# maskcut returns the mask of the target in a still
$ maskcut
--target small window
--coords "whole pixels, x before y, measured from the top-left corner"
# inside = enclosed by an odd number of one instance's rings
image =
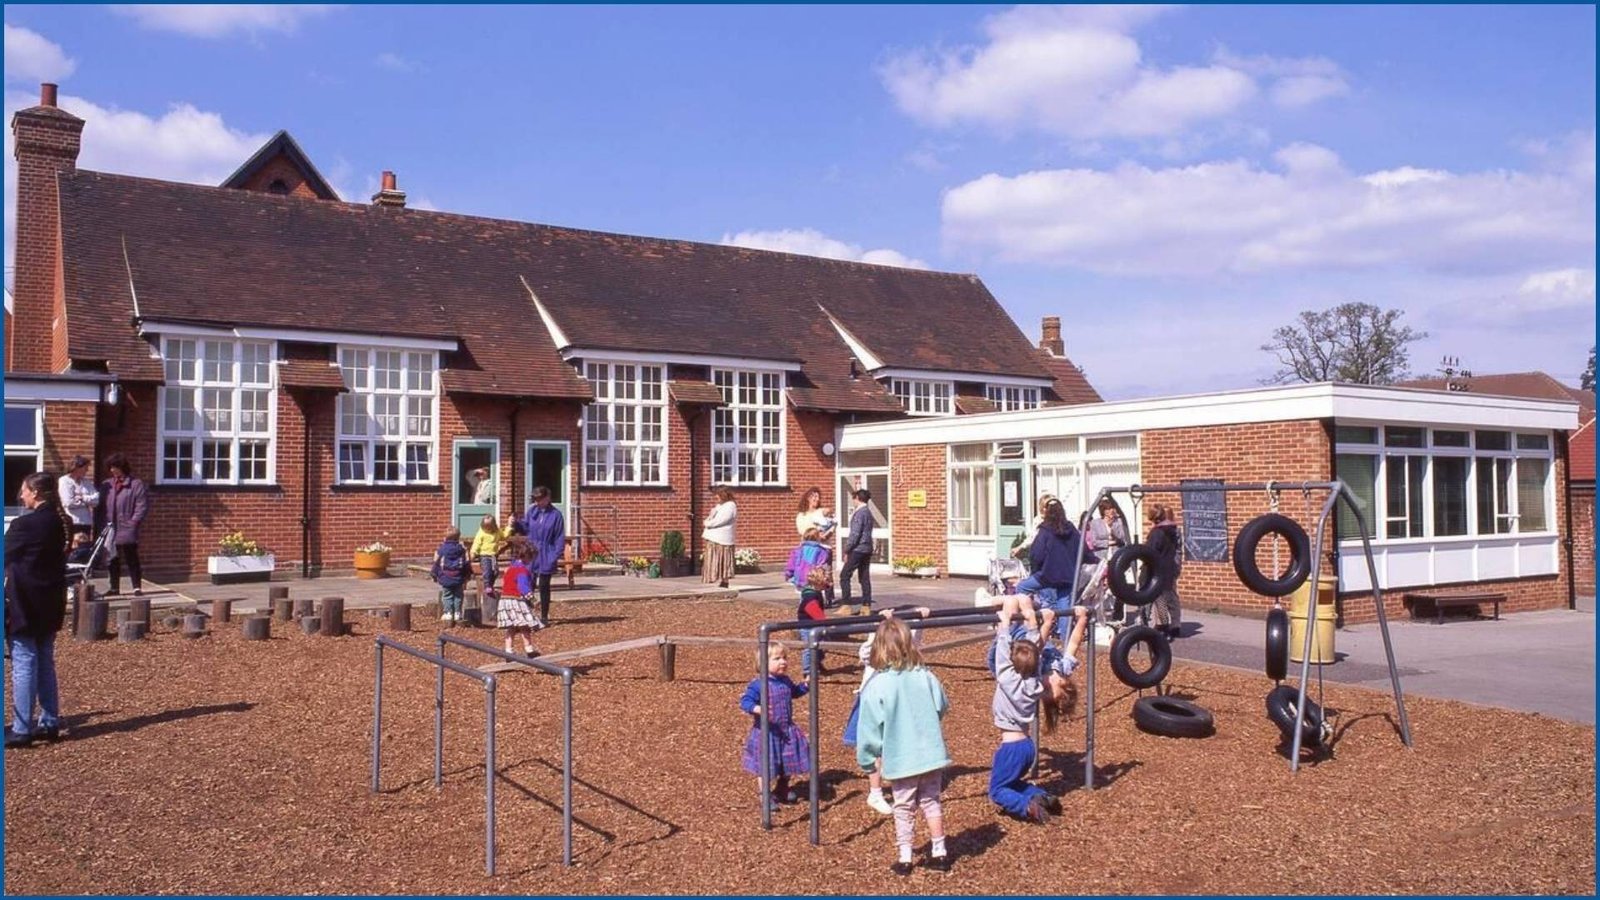
[[[1547,435],[1537,434],[1517,434],[1516,439],[1516,449],[1521,450],[1547,450],[1549,446],[1549,440]]]
[[[958,463],[978,463],[987,462],[991,459],[992,445],[985,443],[983,444],[957,445],[950,447],[951,461]]]
[[[1434,430],[1433,435],[1433,442],[1435,447],[1454,447],[1465,448],[1470,447],[1470,433],[1462,431]]]
[[[33,407],[8,407],[4,410],[4,432],[6,444],[32,447],[40,444],[37,431],[38,409]]]
[[[1377,428],[1373,426],[1353,426],[1341,425],[1336,427],[1335,434],[1336,443],[1361,444],[1377,444]]]
[[[290,188],[286,182],[281,179],[274,179],[268,186],[268,192],[277,195],[286,195],[290,193]]]
[[[839,467],[844,468],[860,468],[885,467],[889,465],[888,451],[884,449],[841,451],[839,455]]]
[[[1476,434],[1477,448],[1481,450],[1510,450],[1509,433],[1501,431],[1478,431]]]
[[[1388,426],[1385,430],[1385,445],[1390,447],[1413,448],[1420,448],[1425,446],[1425,430],[1421,428]]]

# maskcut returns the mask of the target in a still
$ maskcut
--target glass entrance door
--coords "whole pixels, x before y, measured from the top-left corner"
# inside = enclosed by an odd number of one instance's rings
[[[1008,559],[1012,547],[1026,538],[1026,532],[1029,525],[1028,510],[1031,505],[1026,467],[1020,463],[1010,464],[1001,464],[996,467],[999,483],[998,508],[995,558]]]
[[[499,441],[494,439],[457,439],[453,444],[452,456],[454,483],[452,495],[452,519],[465,541],[475,537],[485,516],[493,516],[499,522]]]
[[[876,568],[889,566],[891,561],[890,550],[891,529],[889,493],[890,487],[888,471],[884,470],[840,471],[838,496],[841,507],[838,514],[837,540],[840,547],[849,530],[849,520],[854,506],[851,496],[856,489],[864,488],[872,494],[868,507],[873,521],[873,549],[872,564]]]

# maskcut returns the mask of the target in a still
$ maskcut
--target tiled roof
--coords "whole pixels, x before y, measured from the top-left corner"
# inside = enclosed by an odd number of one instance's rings
[[[127,324],[136,312],[147,320],[457,339],[462,350],[444,358],[446,390],[587,399],[589,386],[558,354],[529,294],[530,288],[574,347],[652,353],[669,352],[802,363],[790,378],[790,397],[798,407],[895,414],[899,403],[870,377],[851,378],[851,355],[818,306],[823,302],[891,366],[1048,378],[1031,345],[976,277],[829,260],[725,246],[627,236],[418,210],[297,199],[78,170],[60,177],[70,353],[75,360],[103,360],[120,378],[157,380],[162,376],[146,342]]]
[[[1596,478],[1596,436],[1594,414],[1589,417],[1578,430],[1571,433],[1569,437],[1569,481],[1583,481],[1594,482]]]
[[[1055,356],[1040,347],[1036,352],[1042,365],[1055,379],[1054,390],[1062,402],[1049,405],[1071,405],[1103,402],[1103,399],[1088,381],[1081,369],[1067,358]]]
[[[709,382],[698,381],[671,380],[667,384],[669,397],[674,403],[722,406],[724,402],[720,389]]]
[[[220,185],[226,188],[243,188],[250,182],[251,177],[275,157],[282,156],[298,169],[310,188],[320,199],[336,201],[340,198],[293,138],[287,131],[280,130]]]
[[[1520,373],[1473,375],[1464,379],[1469,392],[1475,394],[1578,402],[1580,408],[1580,420],[1593,417],[1595,409],[1595,392],[1570,388],[1544,372],[1536,371]],[[1401,382],[1396,386],[1439,390],[1447,390],[1446,380],[1442,378],[1427,378]]]
[[[342,377],[338,369],[328,361],[290,358],[279,364],[278,375],[279,384],[285,387],[344,391],[344,386]]]
[[[986,397],[957,394],[954,399],[954,406],[957,414],[967,415],[987,413],[997,411],[997,405]]]

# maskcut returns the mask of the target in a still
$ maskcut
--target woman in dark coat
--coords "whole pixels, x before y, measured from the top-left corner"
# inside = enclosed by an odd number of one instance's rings
[[[1155,551],[1157,572],[1166,587],[1151,608],[1152,619],[1156,626],[1170,638],[1179,637],[1181,632],[1181,605],[1176,585],[1181,572],[1180,551],[1182,543],[1181,533],[1174,519],[1174,512],[1170,507],[1158,503],[1151,506],[1148,515],[1151,527],[1145,543]]]
[[[132,476],[126,457],[119,452],[108,456],[105,464],[110,476],[102,485],[101,494],[105,524],[113,528],[112,553],[109,564],[109,597],[119,593],[123,564],[128,565],[134,596],[142,596],[142,570],[138,545],[141,526],[148,511],[148,492],[144,482]]]
[[[57,479],[48,473],[40,472],[28,475],[19,491],[19,503],[30,511],[13,520],[5,535],[5,622],[8,651],[12,660],[12,725],[4,733],[5,748],[25,746],[40,738],[54,741],[60,734],[60,710],[54,654],[55,637],[64,622],[66,605],[66,541],[68,520],[57,495]],[[34,717],[36,703],[41,713]]]

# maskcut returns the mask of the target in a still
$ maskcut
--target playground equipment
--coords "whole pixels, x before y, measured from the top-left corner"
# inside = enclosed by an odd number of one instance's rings
[[[485,772],[486,809],[485,862],[487,876],[495,875],[496,765],[496,676],[446,658],[447,645],[455,645],[563,678],[563,866],[572,865],[572,689],[575,676],[572,669],[541,660],[523,657],[447,634],[440,634],[436,653],[430,653],[381,635],[375,641],[374,721],[372,735],[371,792],[378,793],[380,786],[384,649],[389,648],[437,666],[434,732],[434,783],[436,790],[442,787],[443,761],[443,720],[445,704],[444,684],[446,670],[477,680],[484,687],[486,718]]]

